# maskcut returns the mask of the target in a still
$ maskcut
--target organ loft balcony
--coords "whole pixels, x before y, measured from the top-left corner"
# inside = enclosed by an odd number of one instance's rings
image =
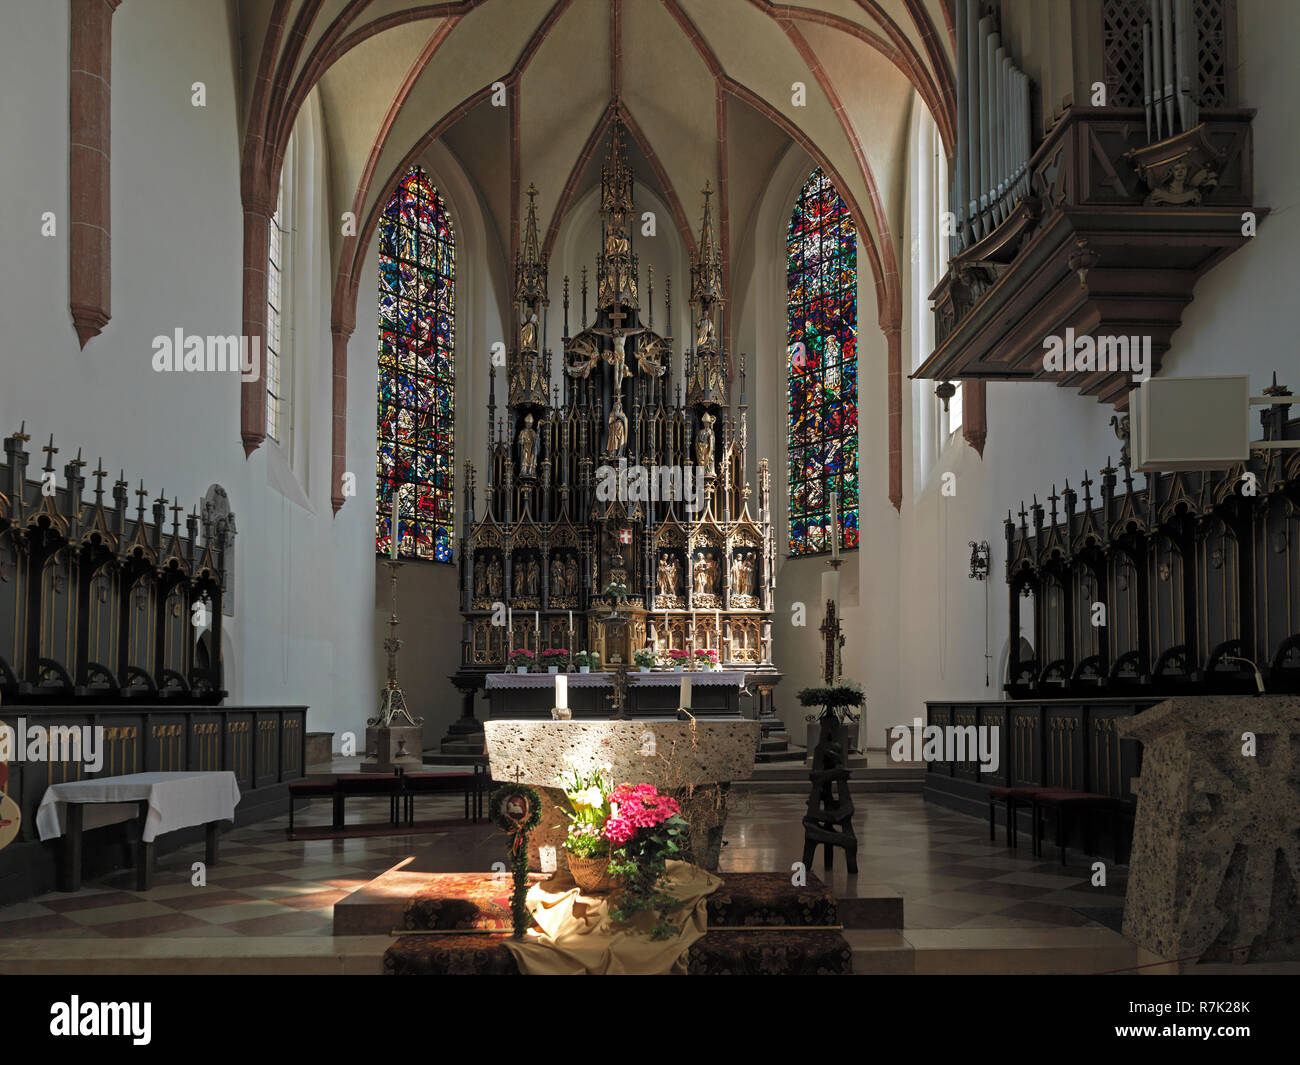
[[[1145,110],[1136,107],[1066,108],[1029,159],[1021,194],[949,258],[949,269],[932,294],[936,347],[912,377],[933,380],[1050,380],[1124,409],[1140,374],[1112,365],[1117,349],[1143,350],[1149,336],[1150,374],[1157,372],[1200,277],[1250,240],[1268,210],[1253,203],[1252,109],[1201,108],[1198,123],[1185,131],[1151,143]],[[1087,346],[1112,355],[1098,362],[1046,358],[1069,331],[1077,338],[1107,339],[1106,343]]]

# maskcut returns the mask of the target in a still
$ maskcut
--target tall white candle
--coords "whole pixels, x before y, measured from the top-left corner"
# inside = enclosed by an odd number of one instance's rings
[[[539,611],[535,611],[534,622],[535,631],[536,631],[540,637],[540,616]]]
[[[835,602],[838,613],[839,597],[839,574],[837,570],[829,569],[822,574],[822,596],[823,606],[827,600]]]
[[[390,526],[390,554],[392,560],[398,560],[399,554],[399,526],[398,503],[401,485],[395,482],[393,486]]]
[[[567,676],[561,673],[556,675],[555,692],[555,705],[557,709],[567,709],[568,705],[567,698]]]
[[[572,610],[568,610],[568,629],[571,634],[574,630],[573,619],[573,614]]]
[[[679,699],[679,705],[681,708],[690,709],[691,705],[691,680],[689,676],[683,676],[680,682]]]
[[[832,491],[830,497],[831,510],[830,521],[830,529],[832,548],[832,559],[839,559],[839,538],[838,491]]]
[[[508,606],[507,623],[509,647],[510,652],[514,650],[513,643],[513,625],[512,608]]]

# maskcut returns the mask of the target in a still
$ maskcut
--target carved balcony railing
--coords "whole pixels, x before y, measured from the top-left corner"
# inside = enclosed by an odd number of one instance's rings
[[[913,375],[922,379],[1047,379],[1124,408],[1135,377],[1130,364],[1115,358],[1116,345],[1099,345],[1110,358],[1045,365],[1048,338],[1122,338],[1141,349],[1149,344],[1150,362],[1139,369],[1156,373],[1199,277],[1249,240],[1265,211],[1253,202],[1251,109],[1201,109],[1197,126],[1154,144],[1147,143],[1147,115],[1141,108],[1072,108],[1067,110],[1031,156],[1029,190],[996,228],[952,257],[949,270],[931,295],[936,317],[936,348]]]

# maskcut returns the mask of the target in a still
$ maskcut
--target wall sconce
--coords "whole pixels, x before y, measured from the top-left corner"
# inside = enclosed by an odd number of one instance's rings
[[[990,567],[990,544],[986,541],[970,541],[969,545],[971,549],[969,579],[984,581],[988,579]]]

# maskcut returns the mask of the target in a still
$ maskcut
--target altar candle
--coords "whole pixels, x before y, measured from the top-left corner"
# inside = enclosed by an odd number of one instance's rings
[[[721,633],[722,631],[720,625],[720,612],[715,609],[715,629],[719,642],[719,649],[721,645]]]
[[[508,607],[507,625],[508,631],[509,649],[513,652],[513,628],[512,607]]]
[[[401,485],[394,482],[390,524],[390,555],[392,560],[398,560],[399,542],[398,529],[399,525],[398,510],[398,502]]]
[[[832,559],[839,559],[839,548],[838,491],[832,491],[830,495],[830,504],[831,508],[830,527],[832,546]]]
[[[567,709],[568,705],[567,698],[567,676],[561,673],[556,675],[555,680],[555,705],[557,709]]]
[[[822,597],[823,605],[828,601],[833,601],[836,605],[838,612],[839,588],[840,576],[838,570],[829,569],[822,574]]]
[[[574,630],[573,619],[573,614],[572,610],[568,610],[568,629],[571,634]]]
[[[691,703],[691,677],[685,676],[680,680],[679,703],[680,708],[690,709]]]
[[[534,620],[535,629],[540,635],[540,616],[539,611],[535,611],[535,615]]]

